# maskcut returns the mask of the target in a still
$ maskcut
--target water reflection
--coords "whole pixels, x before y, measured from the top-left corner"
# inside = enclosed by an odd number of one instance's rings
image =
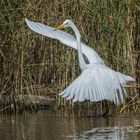
[[[100,127],[98,128],[94,128],[89,131],[87,131],[77,134],[74,136],[70,135],[72,136],[67,136],[70,138],[76,140],[129,140],[131,135],[129,137],[129,134],[127,130],[127,127],[102,127],[104,128]]]
[[[135,130],[139,128],[134,127],[136,119],[140,121],[139,116],[117,117],[98,118],[98,119],[94,117],[85,117],[87,116],[80,117],[74,114],[62,114],[61,112],[45,111],[40,111],[36,113],[34,113],[26,112],[22,114],[18,115],[6,115],[0,116],[0,140],[112,140],[127,140],[132,139],[139,140],[140,134],[140,132],[136,134]]]

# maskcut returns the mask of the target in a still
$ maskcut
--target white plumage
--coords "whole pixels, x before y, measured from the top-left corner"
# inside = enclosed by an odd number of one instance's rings
[[[73,99],[73,102],[88,100],[97,102],[98,101],[105,100],[109,100],[115,103],[115,104],[124,103],[124,100],[126,96],[127,98],[127,94],[123,86],[127,83],[131,81],[135,81],[135,79],[131,77],[115,71],[111,69],[104,64],[104,62],[94,50],[90,48],[86,45],[80,42],[80,34],[78,30],[74,24],[70,20],[66,20],[63,24],[63,27],[70,27],[74,30],[76,37],[76,38],[73,36],[63,31],[58,30],[54,31],[55,28],[48,26],[45,25],[41,23],[36,23],[25,19],[28,26],[34,31],[42,35],[55,39],[57,39],[68,46],[78,50],[79,62],[80,67],[82,71],[81,75],[72,82],[63,92],[58,95],[60,95],[68,100]],[[86,64],[84,59],[82,53],[86,56],[90,64]]]
[[[109,68],[104,65],[96,64],[91,64],[90,67],[89,67],[82,72],[80,76],[73,81],[62,93],[59,94],[63,97],[66,97],[68,100],[73,99],[73,102],[88,100],[93,101],[98,101],[105,100],[103,99],[109,100],[117,104],[119,103],[123,103],[125,98],[127,95],[126,91],[125,90],[122,86],[116,72]]]
[[[30,20],[26,19],[25,20],[28,26],[31,29],[35,32],[48,37],[50,38],[59,40],[59,41],[68,46],[77,50],[77,42],[75,37],[70,34],[67,33],[63,31],[59,30],[54,31],[55,28],[48,26],[38,22],[28,21]],[[83,53],[88,59],[90,63],[99,63],[104,64],[104,62],[100,57],[93,49],[88,47],[88,46],[81,42],[81,45]]]

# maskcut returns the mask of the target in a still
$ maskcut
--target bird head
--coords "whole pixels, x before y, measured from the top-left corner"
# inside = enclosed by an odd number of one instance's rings
[[[66,20],[60,25],[53,30],[55,30],[64,29],[62,28],[70,27],[72,25],[72,21],[67,19],[68,20]]]

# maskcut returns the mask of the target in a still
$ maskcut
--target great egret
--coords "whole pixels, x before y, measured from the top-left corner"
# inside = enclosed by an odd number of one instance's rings
[[[133,81],[135,81],[135,79],[131,77],[115,71],[111,69],[104,64],[104,62],[95,51],[87,46],[81,42],[81,39],[80,34],[78,30],[71,20],[67,20],[62,23],[64,24],[62,24],[55,29],[55,28],[48,26],[45,25],[41,23],[36,23],[25,19],[28,26],[34,31],[45,36],[55,39],[57,39],[63,43],[75,49],[78,49],[78,52],[79,64],[82,71],[81,75],[72,82],[63,92],[58,95],[60,95],[67,98],[67,100],[73,99],[73,102],[80,101],[88,100],[96,102],[103,100],[109,100],[115,103],[115,104],[124,103],[124,100],[126,96],[127,98],[127,94],[123,86],[124,85],[128,82]],[[65,32],[58,30],[63,28],[68,27],[72,28],[75,34],[76,38],[73,36]],[[89,64],[86,63],[83,54],[88,58]]]

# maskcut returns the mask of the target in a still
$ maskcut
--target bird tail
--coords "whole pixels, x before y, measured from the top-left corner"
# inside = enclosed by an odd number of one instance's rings
[[[134,82],[135,80],[133,77],[123,74],[119,72],[117,72],[117,74],[121,84],[124,85],[125,85],[130,82]]]

